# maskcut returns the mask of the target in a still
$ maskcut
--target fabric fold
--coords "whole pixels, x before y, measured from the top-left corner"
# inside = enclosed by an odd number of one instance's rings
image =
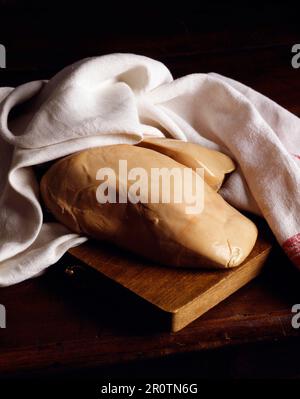
[[[236,161],[238,168],[226,181],[220,192],[226,200],[239,209],[259,214],[265,218],[278,241],[296,265],[300,266],[300,195],[300,119],[261,94],[240,83],[217,74],[195,74],[174,80],[169,70],[161,63],[146,57],[132,54],[112,54],[104,56],[86,59],[65,68],[48,82],[42,81],[29,82],[16,88],[0,88],[0,286],[10,285],[39,274],[56,261],[70,248],[86,240],[56,223],[45,224],[39,197],[38,184],[32,167],[90,147],[122,143],[135,144],[145,136],[161,137],[166,136],[197,143],[226,153]]]

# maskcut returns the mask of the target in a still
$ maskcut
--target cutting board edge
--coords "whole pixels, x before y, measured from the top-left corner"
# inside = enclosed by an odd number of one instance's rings
[[[193,321],[195,320],[227,298],[260,274],[269,255],[272,249],[272,245],[271,244],[259,254],[246,263],[247,264],[240,268],[240,274],[244,274],[244,278],[239,281],[235,286],[229,286],[233,278],[236,279],[236,274],[230,275],[222,280],[215,286],[205,292],[201,295],[177,310],[169,313],[172,313],[171,328],[172,332],[176,332],[182,329]],[[207,301],[208,297],[211,301],[211,296],[219,286],[223,286],[222,295],[216,298],[213,304],[209,301]],[[190,314],[192,312],[192,317],[187,317],[186,314]]]

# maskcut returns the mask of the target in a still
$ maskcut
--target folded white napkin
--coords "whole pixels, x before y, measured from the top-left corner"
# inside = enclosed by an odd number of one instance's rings
[[[296,265],[300,266],[300,119],[264,96],[237,82],[216,74],[193,74],[174,81],[170,72],[162,63],[142,56],[127,54],[114,54],[95,58],[86,59],[64,69],[48,82],[42,81],[31,82],[15,88],[0,88],[0,286],[14,284],[36,275],[55,262],[71,247],[78,245],[87,239],[70,232],[58,223],[43,223],[43,216],[39,200],[39,189],[31,166],[55,159],[89,147],[121,143],[137,143],[144,135],[161,136],[166,134],[175,138],[190,141],[225,152],[237,162],[238,168],[225,183],[221,191],[225,199],[237,208],[263,215],[279,242]]]

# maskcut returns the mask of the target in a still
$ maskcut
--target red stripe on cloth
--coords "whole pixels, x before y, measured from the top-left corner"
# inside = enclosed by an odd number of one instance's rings
[[[291,237],[284,242],[282,246],[287,255],[296,266],[300,267],[300,233],[299,233]]]

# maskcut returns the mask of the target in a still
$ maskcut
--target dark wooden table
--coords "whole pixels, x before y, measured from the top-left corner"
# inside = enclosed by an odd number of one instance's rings
[[[24,376],[76,376],[87,377],[103,375],[118,376],[134,375],[145,376],[154,375],[212,377],[300,377],[300,332],[291,326],[291,306],[300,302],[300,275],[289,263],[279,248],[275,248],[263,275],[178,333],[171,334],[163,330],[159,315],[132,295],[101,276],[82,270],[71,277],[65,273],[66,266],[74,265],[74,259],[67,255],[43,276],[0,291],[0,302],[7,308],[7,328],[0,330],[0,375],[5,377]],[[300,41],[298,22],[287,11],[274,5],[272,9],[261,7],[259,12],[248,5],[246,9],[205,7],[201,10],[175,10],[170,18],[160,17],[150,10],[150,17],[156,16],[155,25],[151,17],[142,24],[132,17],[124,22],[120,16],[114,29],[108,30],[109,23],[96,24],[96,15],[75,10],[68,22],[68,30],[65,23],[66,9],[56,13],[53,21],[47,13],[49,9],[16,7],[16,2],[1,2],[3,8],[0,20],[1,43],[7,46],[7,70],[0,70],[0,85],[15,85],[30,80],[50,77],[63,66],[82,57],[118,51],[141,53],[161,60],[166,63],[176,77],[190,73],[214,71],[242,81],[265,94],[296,114],[300,115],[300,71],[291,67],[291,46]],[[79,21],[88,17],[91,22],[77,30]],[[249,18],[236,18],[239,11]],[[17,32],[12,29],[12,23],[19,28]],[[135,317],[142,312],[143,317]]]
[[[66,265],[75,265],[73,257],[67,256],[49,270],[44,276],[1,290],[1,301],[7,308],[7,330],[0,330],[0,375],[56,375],[77,374],[91,376],[95,374],[123,375],[127,373],[168,375],[195,376],[253,376],[300,376],[299,356],[300,352],[299,331],[291,327],[291,306],[299,301],[299,272],[295,271],[276,248],[262,276],[246,286],[222,303],[181,331],[174,334],[165,331],[159,315],[131,294],[110,281],[84,269],[78,269],[72,277],[65,273]]]

